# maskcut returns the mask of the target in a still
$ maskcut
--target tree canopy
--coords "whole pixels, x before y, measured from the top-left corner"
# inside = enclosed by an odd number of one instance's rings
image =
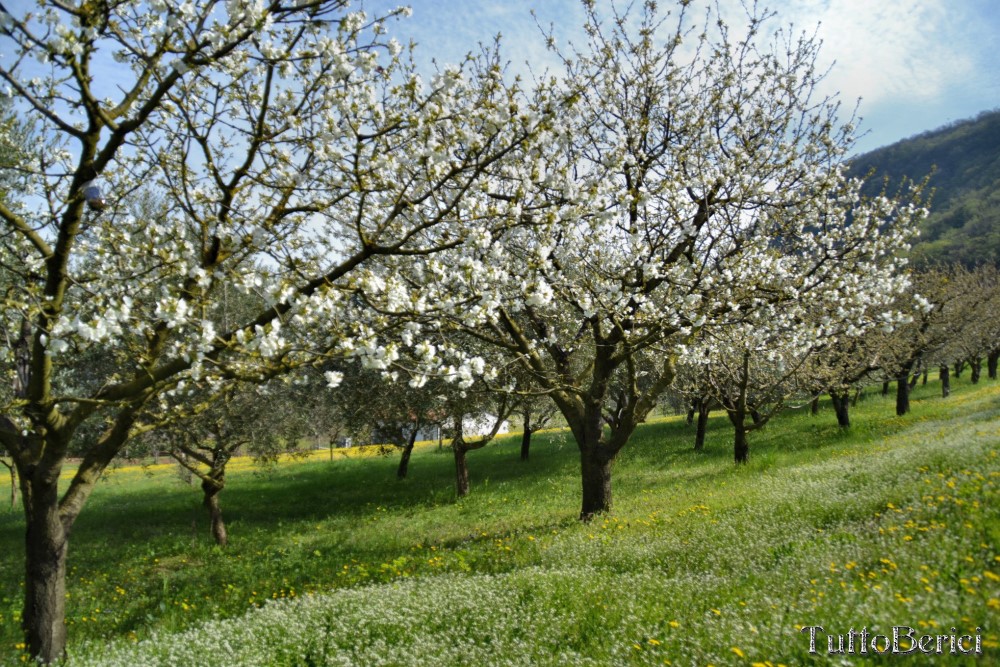
[[[27,124],[46,139],[0,168],[21,178],[17,195],[0,201],[2,283],[10,286],[0,321],[10,340],[1,438],[20,474],[27,526],[24,625],[30,653],[45,663],[60,660],[65,648],[64,604],[68,535],[102,472],[133,436],[187,417],[213,430],[215,415],[247,398],[235,388],[313,370],[335,391],[351,363],[417,389],[434,378],[489,389],[502,417],[517,389],[553,399],[577,441],[581,460],[582,520],[611,508],[611,469],[616,457],[674,379],[678,364],[719,352],[722,340],[783,348],[791,359],[843,331],[862,333],[876,314],[893,324],[892,298],[908,285],[897,258],[922,213],[915,188],[901,187],[898,197],[866,196],[844,168],[855,130],[834,98],[818,96],[817,39],[773,27],[775,15],[749,7],[743,25],[732,28],[712,13],[693,19],[687,1],[667,12],[652,2],[607,11],[586,0],[585,43],[559,51],[563,71],[526,89],[506,77],[498,44],[425,78],[385,25],[405,9],[379,17],[351,11],[344,0],[179,3],[169,0],[71,4],[52,0],[32,13],[2,14],[0,76],[13,91]],[[454,404],[458,477],[466,451],[486,442],[463,440],[463,404]],[[67,489],[59,489],[58,477],[71,450],[83,457]],[[121,65],[113,81],[105,80],[108,55]],[[239,436],[219,428],[213,436],[220,442]]]
[[[815,97],[817,41],[779,31],[766,38],[773,15],[748,15],[742,39],[713,16],[702,25],[683,6],[674,13],[660,11],[654,3],[606,14],[586,2],[588,44],[560,54],[566,67],[561,83],[572,105],[561,117],[566,126],[531,148],[528,174],[516,193],[531,209],[532,222],[435,257],[396,267],[400,282],[418,285],[448,307],[438,310],[438,325],[473,335],[528,371],[557,404],[580,448],[583,482],[582,518],[610,508],[612,462],[674,377],[676,365],[701,332],[721,327],[778,326],[793,347],[804,348],[853,321],[860,327],[868,306],[888,305],[906,280],[896,274],[895,252],[909,241],[912,220],[923,213],[910,199],[861,198],[860,182],[847,176],[842,165],[852,143],[852,126],[838,124],[839,104]],[[391,292],[367,295],[388,310]],[[445,271],[445,262],[461,270]]]
[[[48,663],[61,657],[64,647],[65,558],[68,534],[101,473],[141,424],[180,396],[184,414],[198,414],[235,381],[257,382],[337,356],[356,356],[372,367],[386,369],[399,353],[380,335],[401,325],[359,305],[357,290],[386,280],[373,257],[430,255],[491,231],[487,219],[506,225],[501,212],[515,203],[490,191],[519,172],[515,155],[549,120],[544,114],[525,112],[519,88],[504,81],[490,53],[423,79],[384,26],[404,9],[382,18],[350,11],[343,0],[178,3],[135,1],[110,4],[50,2],[30,11],[2,12],[0,78],[13,91],[26,122],[46,139],[3,170],[22,178],[17,198],[0,202],[3,282],[13,286],[0,318],[10,344],[7,385],[18,389],[1,408],[6,417],[0,436],[20,472],[28,531],[24,625],[31,654]],[[257,296],[264,306],[224,328],[217,324],[228,291]],[[56,480],[72,446],[83,459],[68,488],[60,492]],[[132,205],[149,190],[157,200],[150,207]],[[113,80],[107,78],[109,58],[117,63]]]

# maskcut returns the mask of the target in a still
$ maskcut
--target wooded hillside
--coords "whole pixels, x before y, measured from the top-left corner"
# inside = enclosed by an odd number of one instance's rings
[[[891,193],[903,176],[919,180],[930,174],[931,214],[923,223],[921,238],[914,250],[914,259],[919,263],[962,263],[968,266],[1000,262],[1000,109],[981,113],[976,117],[933,130],[859,156],[852,163],[853,175],[863,175],[874,169],[874,176],[866,186],[867,194],[877,194],[887,177]]]

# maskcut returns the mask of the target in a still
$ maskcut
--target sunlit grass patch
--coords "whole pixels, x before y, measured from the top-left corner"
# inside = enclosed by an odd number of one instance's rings
[[[835,632],[862,625],[880,630],[901,623],[925,632],[982,627],[986,654],[978,664],[996,663],[1000,607],[1000,503],[996,502],[1000,472],[998,387],[955,387],[963,402],[940,401],[932,384],[915,392],[913,420],[893,416],[891,397],[869,396],[854,409],[855,427],[843,434],[828,410],[814,417],[801,410],[775,420],[753,440],[750,465],[731,464],[731,435],[725,417],[714,417],[706,452],[691,452],[692,433],[681,420],[664,420],[641,429],[615,468],[615,512],[584,525],[576,521],[579,465],[574,446],[562,431],[538,438],[529,463],[519,462],[517,435],[470,455],[474,492],[462,501],[454,500],[450,454],[429,446],[415,455],[409,480],[395,480],[395,457],[295,462],[234,473],[223,499],[234,541],[225,552],[212,546],[196,488],[188,488],[172,470],[120,477],[100,486],[74,535],[68,600],[72,651],[78,664],[440,665],[481,664],[802,664],[815,660],[799,627],[819,624]],[[0,526],[6,545],[2,625],[11,655],[16,653],[19,592],[14,560],[20,536],[18,514],[9,514]]]

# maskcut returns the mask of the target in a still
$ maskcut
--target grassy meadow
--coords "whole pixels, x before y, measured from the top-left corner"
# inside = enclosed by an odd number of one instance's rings
[[[74,529],[70,546],[67,607],[72,665],[434,665],[619,665],[1000,664],[1000,383],[986,380],[975,386],[955,379],[951,398],[941,399],[937,382],[915,388],[911,415],[895,418],[893,399],[869,390],[852,412],[853,428],[842,433],[827,403],[818,415],[793,409],[751,436],[751,463],[734,466],[729,420],[714,412],[704,452],[692,451],[693,431],[681,418],[658,419],[640,430],[615,464],[613,513],[585,525],[577,521],[580,498],[578,453],[567,432],[537,434],[528,463],[518,461],[519,434],[469,454],[472,495],[455,500],[451,451],[430,444],[415,451],[407,481],[395,480],[396,456],[321,456],[262,469],[235,461],[221,500],[231,536],[228,549],[214,547],[198,487],[189,485],[171,465],[119,468],[100,484]],[[984,654],[979,657],[826,656],[825,638],[814,656],[802,628],[817,625],[840,635],[864,627],[876,635],[906,624],[921,634],[974,634],[980,627]],[[22,600],[23,516],[4,507],[0,511],[0,659],[14,664],[23,661],[18,623]],[[0,499],[9,498],[9,481],[2,480]]]

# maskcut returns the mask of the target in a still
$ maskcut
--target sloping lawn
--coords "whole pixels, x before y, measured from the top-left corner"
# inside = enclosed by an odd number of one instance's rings
[[[169,467],[117,470],[100,486],[74,531],[70,554],[70,647],[73,665],[391,665],[828,664],[826,635],[847,635],[850,629],[891,636],[893,626],[911,626],[914,635],[980,635],[984,654],[976,659],[947,654],[941,664],[997,664],[1000,599],[1000,385],[957,383],[949,400],[940,399],[936,383],[916,389],[912,414],[897,419],[890,399],[870,393],[852,411],[853,429],[841,433],[828,406],[817,416],[793,410],[754,435],[750,465],[734,467],[727,419],[713,417],[705,454],[691,451],[693,430],[678,419],[657,420],[640,431],[615,466],[615,512],[589,524],[578,523],[578,461],[574,444],[560,431],[537,437],[529,463],[518,462],[518,436],[471,454],[472,496],[454,500],[451,455],[430,445],[415,453],[408,481],[395,480],[395,457],[283,463],[264,472],[247,466],[233,472],[222,498],[232,542],[224,552],[212,545],[199,495]],[[17,510],[0,518],[3,642],[11,659],[18,661],[22,520]],[[878,655],[837,656],[851,664],[929,664],[935,657]],[[809,627],[815,629],[817,653],[809,653]]]

